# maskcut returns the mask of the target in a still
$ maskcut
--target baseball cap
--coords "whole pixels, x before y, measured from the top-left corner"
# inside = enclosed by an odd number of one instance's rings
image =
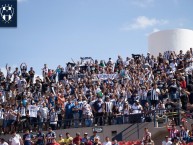
[[[64,135],[60,134],[59,133],[59,137],[62,137]]]
[[[87,131],[86,133],[85,131],[84,135],[88,135]]]

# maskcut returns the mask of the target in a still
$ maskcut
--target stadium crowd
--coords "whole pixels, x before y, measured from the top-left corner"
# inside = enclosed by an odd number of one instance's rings
[[[179,118],[168,118],[167,114],[178,110],[186,112],[191,111],[190,107],[193,102],[193,85],[192,75],[193,53],[192,48],[186,52],[174,52],[168,51],[163,54],[159,53],[157,58],[149,53],[145,56],[144,55],[134,54],[130,57],[124,59],[119,55],[116,61],[109,58],[109,61],[99,60],[94,60],[90,57],[82,57],[81,61],[68,63],[63,68],[60,64],[56,69],[52,69],[45,63],[42,69],[42,74],[43,78],[35,77],[35,71],[33,67],[28,68],[27,64],[23,63],[19,67],[12,68],[6,64],[7,73],[0,72],[0,124],[2,133],[19,132],[23,132],[23,128],[30,128],[30,132],[41,130],[47,130],[51,127],[52,130],[61,128],[80,127],[84,126],[89,127],[95,125],[106,125],[141,122],[149,122],[153,120],[154,114],[157,120],[163,119],[166,124],[169,119],[174,120],[175,126],[180,124]],[[188,136],[186,141],[190,141],[192,136]]]
[[[106,137],[104,142],[101,143],[100,138],[100,137],[95,130],[93,133],[93,136],[92,134],[89,138],[88,133],[85,132],[83,136],[81,138],[81,134],[78,132],[77,132],[75,137],[73,137],[67,132],[64,137],[61,133],[59,136],[59,137],[58,141],[56,138],[56,134],[52,129],[50,126],[48,129],[48,131],[46,134],[41,131],[43,130],[39,130],[37,134],[33,134],[28,131],[30,130],[26,130],[23,136],[24,137],[22,137],[14,131],[11,134],[11,136],[7,143],[4,139],[1,139],[1,145],[8,145],[8,143],[11,145],[51,145],[100,145],[112,145],[112,143],[109,138],[110,137]],[[116,145],[118,145],[116,139],[113,144]]]

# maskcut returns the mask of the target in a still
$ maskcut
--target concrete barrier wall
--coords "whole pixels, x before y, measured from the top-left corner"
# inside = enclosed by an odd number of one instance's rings
[[[97,134],[100,136],[102,142],[105,138],[107,135],[110,139],[114,140],[115,139],[119,141],[126,140],[140,140],[143,138],[144,130],[145,126],[146,128],[147,126],[152,133],[152,134],[156,134],[155,133],[160,131],[161,130],[165,130],[165,128],[159,128],[155,129],[153,123],[139,123],[138,125],[136,124],[124,124],[120,125],[102,126],[95,126],[97,127],[96,128],[101,127],[102,128],[102,132]],[[67,129],[55,130],[58,139],[59,134],[63,134],[64,138],[67,132],[69,132],[72,137],[75,137],[76,133],[76,132],[80,132],[80,133],[82,137],[84,133],[87,132],[90,137],[93,133],[93,128],[95,128],[95,127],[87,127],[83,128],[75,128]],[[0,137],[2,137],[6,139],[7,140],[9,139],[10,135],[1,135]],[[23,136],[23,134],[21,134],[19,135]],[[139,129],[139,133],[138,131]]]

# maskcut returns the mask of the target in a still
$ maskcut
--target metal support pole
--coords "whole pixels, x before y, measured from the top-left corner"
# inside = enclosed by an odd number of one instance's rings
[[[139,123],[137,123],[137,128],[138,138],[139,140]]]
[[[156,127],[156,110],[154,110],[154,127]]]

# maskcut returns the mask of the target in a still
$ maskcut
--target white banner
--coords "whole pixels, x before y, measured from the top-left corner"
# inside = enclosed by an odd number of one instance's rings
[[[118,77],[118,75],[116,74],[99,74],[97,75],[98,79],[105,80],[110,79],[114,79]]]

